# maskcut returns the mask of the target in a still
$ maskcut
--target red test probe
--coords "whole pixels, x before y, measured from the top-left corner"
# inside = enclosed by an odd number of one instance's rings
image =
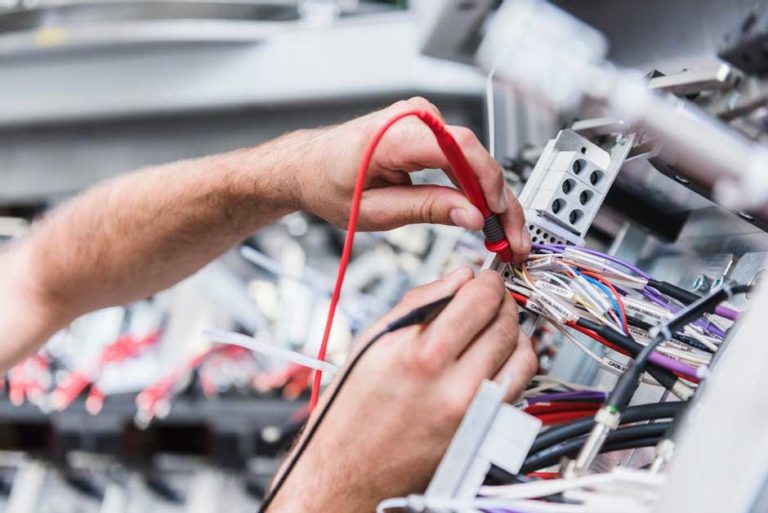
[[[462,191],[469,200],[481,213],[484,219],[483,232],[486,238],[485,245],[488,250],[497,254],[504,263],[512,262],[513,254],[505,235],[500,218],[490,210],[476,175],[472,169],[457,142],[440,119],[428,111],[416,109],[398,114],[389,119],[375,134],[367,146],[360,164],[352,200],[349,222],[335,285],[330,304],[323,337],[318,353],[318,359],[325,360],[330,333],[344,278],[351,254],[354,239],[366,174],[371,162],[373,154],[381,139],[389,128],[403,117],[416,116],[430,128],[447,160]],[[309,409],[314,410],[319,397],[322,374],[319,370],[315,372]]]

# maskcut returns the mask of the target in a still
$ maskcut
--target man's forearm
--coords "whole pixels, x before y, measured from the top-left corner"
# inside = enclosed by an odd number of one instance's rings
[[[16,333],[13,354],[31,350],[71,320],[91,310],[111,305],[122,304],[148,296],[173,284],[194,272],[260,227],[301,206],[296,181],[298,165],[309,165],[311,160],[300,153],[311,148],[312,132],[297,132],[255,148],[150,168],[105,182],[77,197],[55,210],[33,228],[32,232],[0,256],[0,283],[3,308],[19,308],[19,316],[0,315],[0,333]],[[0,366],[6,360],[0,352]],[[18,319],[32,315],[39,318]]]

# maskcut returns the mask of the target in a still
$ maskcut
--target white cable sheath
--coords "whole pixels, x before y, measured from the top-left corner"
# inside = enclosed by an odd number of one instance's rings
[[[297,352],[282,348],[257,340],[252,337],[246,335],[213,328],[204,329],[203,335],[212,341],[234,345],[256,352],[283,359],[315,370],[319,370],[325,373],[336,374],[339,369],[337,366]]]

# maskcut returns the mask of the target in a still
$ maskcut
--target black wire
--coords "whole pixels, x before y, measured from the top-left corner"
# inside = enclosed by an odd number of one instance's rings
[[[670,426],[672,422],[661,422],[620,428],[610,433],[601,450],[603,452],[618,450],[617,446],[621,445],[622,448],[636,447],[635,442],[651,440],[659,441]],[[526,474],[558,463],[563,456],[576,456],[586,440],[588,436],[581,436],[549,447],[527,457],[519,473]]]
[[[606,326],[596,323],[585,318],[579,318],[576,322],[577,325],[593,331],[610,342],[628,352],[633,357],[637,357],[643,350],[643,346],[630,337],[622,334]],[[672,391],[679,380],[671,371],[651,363],[648,367],[647,372],[666,389]]]
[[[624,373],[619,379],[616,385],[606,401],[606,406],[619,411],[628,404],[639,384],[640,377],[644,371],[650,356],[657,347],[680,329],[705,314],[714,310],[716,306],[734,295],[748,292],[751,287],[746,285],[740,285],[732,287],[726,285],[715,290],[679,311],[669,321],[659,328],[658,333],[651,342],[650,341],[630,364]]]
[[[579,419],[560,426],[553,427],[538,435],[531,447],[529,454],[533,454],[541,450],[565,441],[588,433],[594,424],[594,416],[589,418]],[[657,403],[628,407],[621,415],[621,425],[666,418],[675,418],[683,408],[686,402],[678,401]]]
[[[663,294],[673,298],[686,305],[690,304],[698,300],[701,296],[674,285],[668,282],[652,279],[648,279],[648,285]]]
[[[381,331],[364,344],[360,350],[352,358],[348,366],[342,371],[337,384],[333,390],[325,407],[319,412],[316,421],[310,426],[306,435],[293,452],[292,457],[260,506],[258,512],[265,513],[287,480],[290,474],[307,448],[327,414],[336,400],[343,386],[354,369],[369,349],[384,336],[394,331],[410,326],[428,323],[436,317],[453,298],[451,295],[413,310],[400,318],[390,323]]]
[[[676,340],[699,350],[712,354],[714,354],[714,351],[694,338],[680,333],[675,333],[672,337]],[[647,331],[654,326],[651,324],[631,316],[627,316],[627,323],[630,325],[641,329]]]

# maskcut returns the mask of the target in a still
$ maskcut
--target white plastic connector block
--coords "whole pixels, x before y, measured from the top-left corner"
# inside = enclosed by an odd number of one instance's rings
[[[575,132],[565,129],[547,144],[520,196],[533,241],[538,243],[581,244],[584,236],[601,205],[617,171],[611,167],[611,157],[609,153]]]
[[[571,232],[581,236],[586,231],[596,210],[602,203],[605,195],[603,185],[607,182],[605,170],[578,153],[571,151],[563,151],[556,154],[531,202],[529,209],[549,218]]]

